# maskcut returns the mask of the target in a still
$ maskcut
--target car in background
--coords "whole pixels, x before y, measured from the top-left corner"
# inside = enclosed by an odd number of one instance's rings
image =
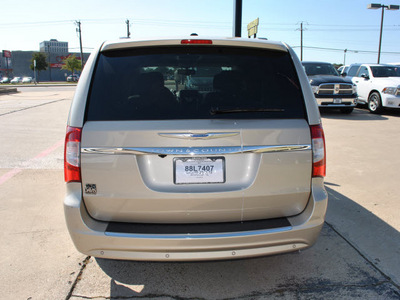
[[[349,67],[349,65],[344,65],[346,66],[341,66],[337,69],[338,73],[342,76],[345,76],[347,74]]]
[[[65,142],[64,171],[67,190],[64,200],[65,216],[69,232],[76,247],[80,252],[102,258],[162,261],[212,260],[253,257],[300,250],[314,244],[324,223],[328,196],[324,187],[325,165],[325,142],[319,111],[305,73],[295,52],[284,43],[252,39],[209,39],[191,38],[144,41],[121,40],[116,42],[106,42],[93,52],[86,64],[71,105]],[[194,84],[189,70],[207,70],[207,77],[212,78]],[[180,74],[179,83],[169,80],[168,74]]]
[[[350,67],[346,78],[351,79],[353,83],[357,85],[358,91],[358,103],[366,105],[371,113],[381,113],[385,107],[400,109],[400,75],[398,72],[398,67],[393,65],[375,64],[352,64]]]
[[[11,81],[10,83],[18,83],[22,82],[22,78],[20,77],[14,77]]]
[[[0,81],[0,83],[9,83],[10,82],[10,78],[6,77],[3,77]]]
[[[338,109],[343,113],[350,114],[353,110],[357,103],[357,89],[351,80],[340,77],[338,73],[332,64],[325,62],[315,62],[303,61],[302,64],[309,79],[310,84],[314,93],[315,98],[318,104],[319,108]]]
[[[33,82],[33,78],[31,77],[23,77],[22,82],[23,83],[32,83]]]
[[[69,75],[66,80],[68,81],[66,82],[77,82],[79,79],[79,75],[75,74],[71,74],[73,75]]]

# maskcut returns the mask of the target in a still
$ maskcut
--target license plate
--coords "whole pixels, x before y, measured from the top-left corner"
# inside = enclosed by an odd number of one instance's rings
[[[334,104],[338,104],[342,103],[342,99],[340,98],[336,98],[338,99],[334,99],[333,102]]]
[[[219,183],[225,183],[225,157],[205,158],[174,158],[174,184],[196,184]]]

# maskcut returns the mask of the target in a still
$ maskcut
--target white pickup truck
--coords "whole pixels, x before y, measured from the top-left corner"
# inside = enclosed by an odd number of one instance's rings
[[[400,75],[398,71],[399,66],[376,64],[352,64],[348,70],[347,77],[350,77],[353,83],[357,85],[358,99],[358,104],[367,104],[368,108],[371,113],[381,113],[384,108],[396,108],[400,109]]]

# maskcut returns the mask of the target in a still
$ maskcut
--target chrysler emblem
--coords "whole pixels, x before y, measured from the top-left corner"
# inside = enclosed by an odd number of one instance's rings
[[[239,135],[239,132],[218,132],[214,133],[159,133],[158,135],[163,137],[176,138],[182,139],[197,140],[203,140],[221,138],[234,136]]]

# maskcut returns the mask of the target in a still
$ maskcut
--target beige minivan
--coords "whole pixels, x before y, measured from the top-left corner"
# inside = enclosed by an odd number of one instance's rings
[[[71,237],[77,249],[84,254],[106,258],[157,261],[213,260],[252,257],[299,250],[311,246],[318,236],[324,221],[327,205],[327,194],[324,188],[325,164],[325,141],[318,108],[303,68],[294,51],[284,43],[242,38],[204,39],[192,38],[140,41],[125,40],[105,43],[90,56],[78,84],[69,115],[65,145],[65,178],[67,189],[64,205],[66,220]]]

